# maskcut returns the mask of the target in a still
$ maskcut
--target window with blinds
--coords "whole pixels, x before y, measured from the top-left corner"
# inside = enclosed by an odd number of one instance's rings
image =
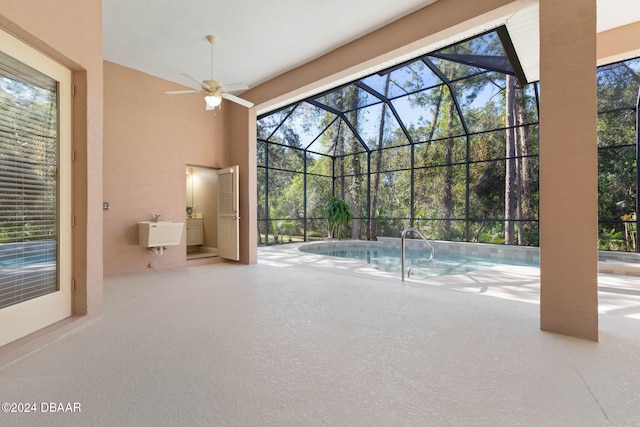
[[[58,164],[58,104],[57,81],[0,51],[0,309],[51,293],[58,290]]]

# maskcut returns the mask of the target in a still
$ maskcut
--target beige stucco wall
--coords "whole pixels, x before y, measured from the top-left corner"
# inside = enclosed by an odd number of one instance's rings
[[[640,22],[630,24],[620,27],[599,33],[597,37],[597,50],[598,64],[604,64],[623,60],[633,58],[640,56]]]
[[[73,313],[86,320],[100,314],[102,310],[102,213],[101,209],[102,191],[102,128],[103,124],[102,107],[103,103],[102,40],[102,9],[100,0],[42,2],[38,0],[0,0],[0,27],[43,52],[72,70],[76,92],[73,101],[73,145],[76,152],[76,158],[73,168],[73,208],[75,216],[75,226],[73,230],[73,274],[76,284],[73,296]],[[62,322],[66,325],[57,325],[17,343],[0,348],[0,363],[13,355],[17,357],[42,342],[64,333],[75,322]]]
[[[229,115],[227,119],[228,128],[227,140],[229,144],[230,163],[239,166],[239,194],[240,234],[239,239],[240,243],[239,254],[241,263],[252,264],[257,263],[257,183],[256,179],[257,171],[256,167],[257,137],[256,114],[255,109],[247,109],[236,104],[230,104]]]
[[[541,329],[598,341],[597,256],[597,134],[596,59],[596,0],[540,0],[540,144],[539,151],[540,173],[540,306]],[[570,225],[566,221],[572,217]]]
[[[160,219],[185,222],[186,166],[193,165],[220,168],[228,165],[228,154],[225,141],[225,116],[228,107],[225,102],[220,110],[206,111],[203,98],[200,94],[166,95],[164,91],[185,89],[175,84],[110,62],[104,62],[104,99],[104,200],[110,203],[110,210],[104,212],[104,277],[144,272],[153,269],[170,269],[186,265],[186,229],[180,246],[171,246],[160,256],[138,245],[137,222],[149,220],[157,213],[162,215]]]

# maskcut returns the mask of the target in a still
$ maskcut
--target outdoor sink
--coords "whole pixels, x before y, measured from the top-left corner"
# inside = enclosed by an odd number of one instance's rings
[[[139,245],[145,247],[160,247],[176,245],[180,244],[184,223],[182,222],[160,221],[156,222],[152,221],[144,221],[142,222],[138,222],[139,240]]]

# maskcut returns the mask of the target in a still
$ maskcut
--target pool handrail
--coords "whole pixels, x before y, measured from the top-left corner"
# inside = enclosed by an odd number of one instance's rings
[[[401,277],[403,282],[405,279],[405,240],[406,234],[411,232],[415,233],[429,246],[430,250],[430,255],[428,259],[416,262],[411,265],[408,270],[407,275],[410,279],[411,270],[413,266],[426,263],[432,261],[434,256],[435,252],[434,248],[427,238],[415,227],[410,227],[403,229],[401,237]]]

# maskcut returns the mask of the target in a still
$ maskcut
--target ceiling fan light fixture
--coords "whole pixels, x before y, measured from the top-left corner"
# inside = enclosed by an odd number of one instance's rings
[[[199,87],[198,89],[175,91],[167,91],[166,94],[205,93],[206,110],[213,110],[221,106],[222,98],[249,108],[254,107],[252,103],[229,93],[230,92],[249,89],[247,85],[243,83],[237,83],[230,85],[224,85],[214,79],[214,46],[217,40],[215,36],[209,35],[205,37],[211,45],[211,78],[208,80],[200,81],[186,74],[183,75],[197,83]]]
[[[217,107],[221,104],[222,98],[220,95],[216,94],[217,95],[209,95],[205,96],[205,100],[207,107],[213,108]]]

